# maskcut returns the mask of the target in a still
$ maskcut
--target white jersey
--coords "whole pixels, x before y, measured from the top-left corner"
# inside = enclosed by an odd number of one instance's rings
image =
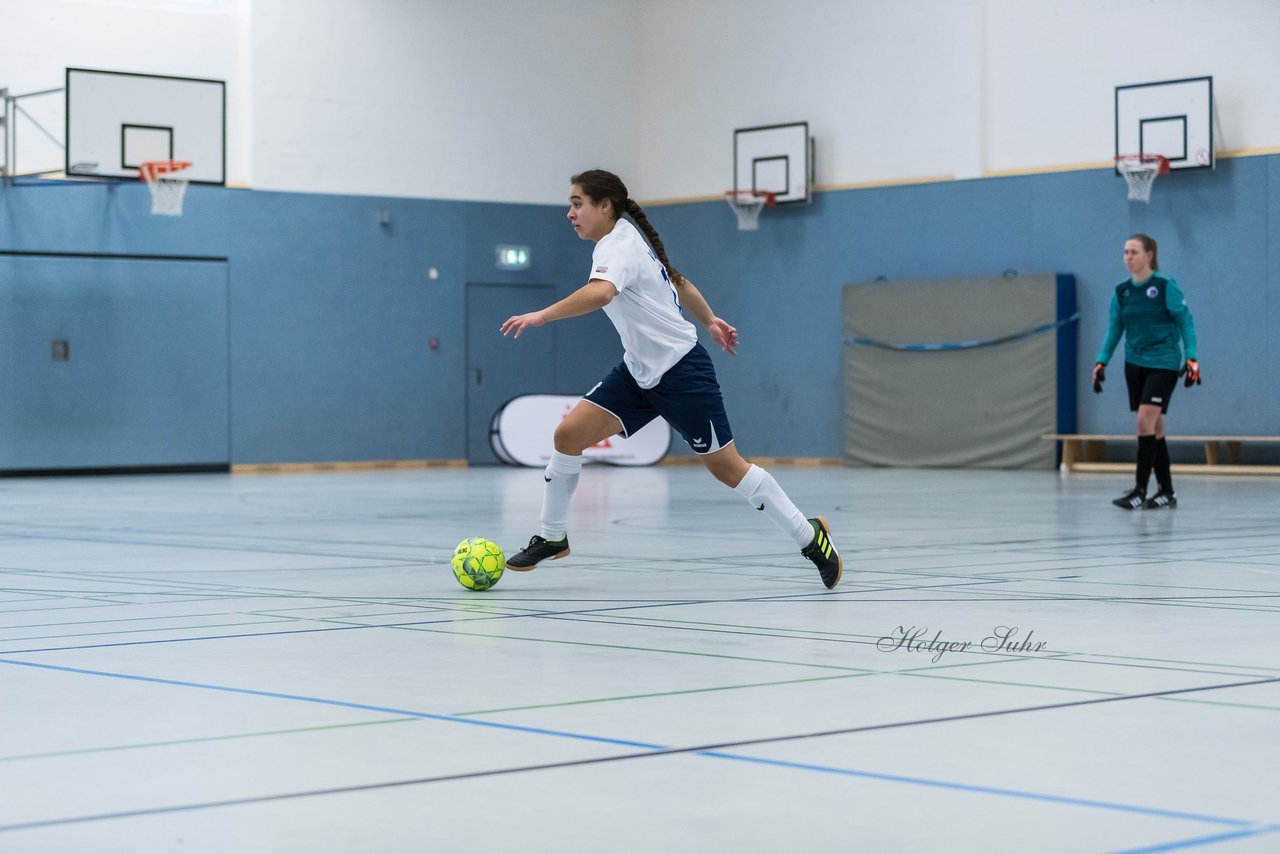
[[[610,233],[597,242],[593,254],[591,279],[600,279],[612,283],[619,293],[604,309],[620,335],[624,350],[624,363],[641,388],[651,388],[657,385],[664,373],[688,353],[697,342],[697,328],[682,315],[675,289],[662,265],[639,231],[630,221],[620,218]]]

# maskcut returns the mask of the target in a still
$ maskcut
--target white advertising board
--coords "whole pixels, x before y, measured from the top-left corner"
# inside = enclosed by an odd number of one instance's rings
[[[579,401],[580,397],[568,395],[525,395],[508,400],[493,416],[490,431],[491,447],[498,458],[512,465],[543,467],[550,461],[555,428]],[[659,417],[630,437],[614,436],[584,451],[585,461],[632,466],[654,465],[666,455],[670,447],[671,431],[666,421]]]

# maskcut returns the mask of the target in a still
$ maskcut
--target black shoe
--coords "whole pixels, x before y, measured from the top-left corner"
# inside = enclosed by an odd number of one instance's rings
[[[830,532],[828,524],[823,515],[807,520],[813,525],[815,532],[814,540],[801,551],[802,556],[811,561],[817,566],[824,585],[829,589],[834,588],[840,580],[842,572],[842,560],[830,538]]]
[[[1149,498],[1143,503],[1143,509],[1150,509],[1173,508],[1177,507],[1177,499],[1172,491],[1167,492],[1162,489],[1156,495]]]
[[[518,571],[529,571],[533,569],[542,561],[548,559],[558,559],[568,556],[570,552],[567,536],[558,541],[549,541],[538,535],[534,535],[530,540],[528,546],[507,560],[505,568]]]
[[[1143,507],[1146,496],[1145,490],[1136,487],[1124,495],[1112,501],[1113,505],[1128,510],[1133,510]]]

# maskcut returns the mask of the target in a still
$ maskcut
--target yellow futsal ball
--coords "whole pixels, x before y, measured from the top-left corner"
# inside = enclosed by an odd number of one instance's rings
[[[473,591],[482,591],[491,588],[502,577],[506,562],[504,553],[496,543],[483,537],[471,537],[459,543],[454,552],[451,563],[454,575],[462,586]]]

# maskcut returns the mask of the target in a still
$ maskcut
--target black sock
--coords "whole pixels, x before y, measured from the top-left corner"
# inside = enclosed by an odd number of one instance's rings
[[[1138,435],[1138,447],[1136,469],[1136,487],[1145,494],[1156,455],[1156,436],[1152,435]]]
[[[1171,475],[1170,460],[1166,438],[1162,436],[1156,439],[1156,449],[1153,466],[1155,475],[1159,484],[1161,492],[1172,494],[1173,490]]]

